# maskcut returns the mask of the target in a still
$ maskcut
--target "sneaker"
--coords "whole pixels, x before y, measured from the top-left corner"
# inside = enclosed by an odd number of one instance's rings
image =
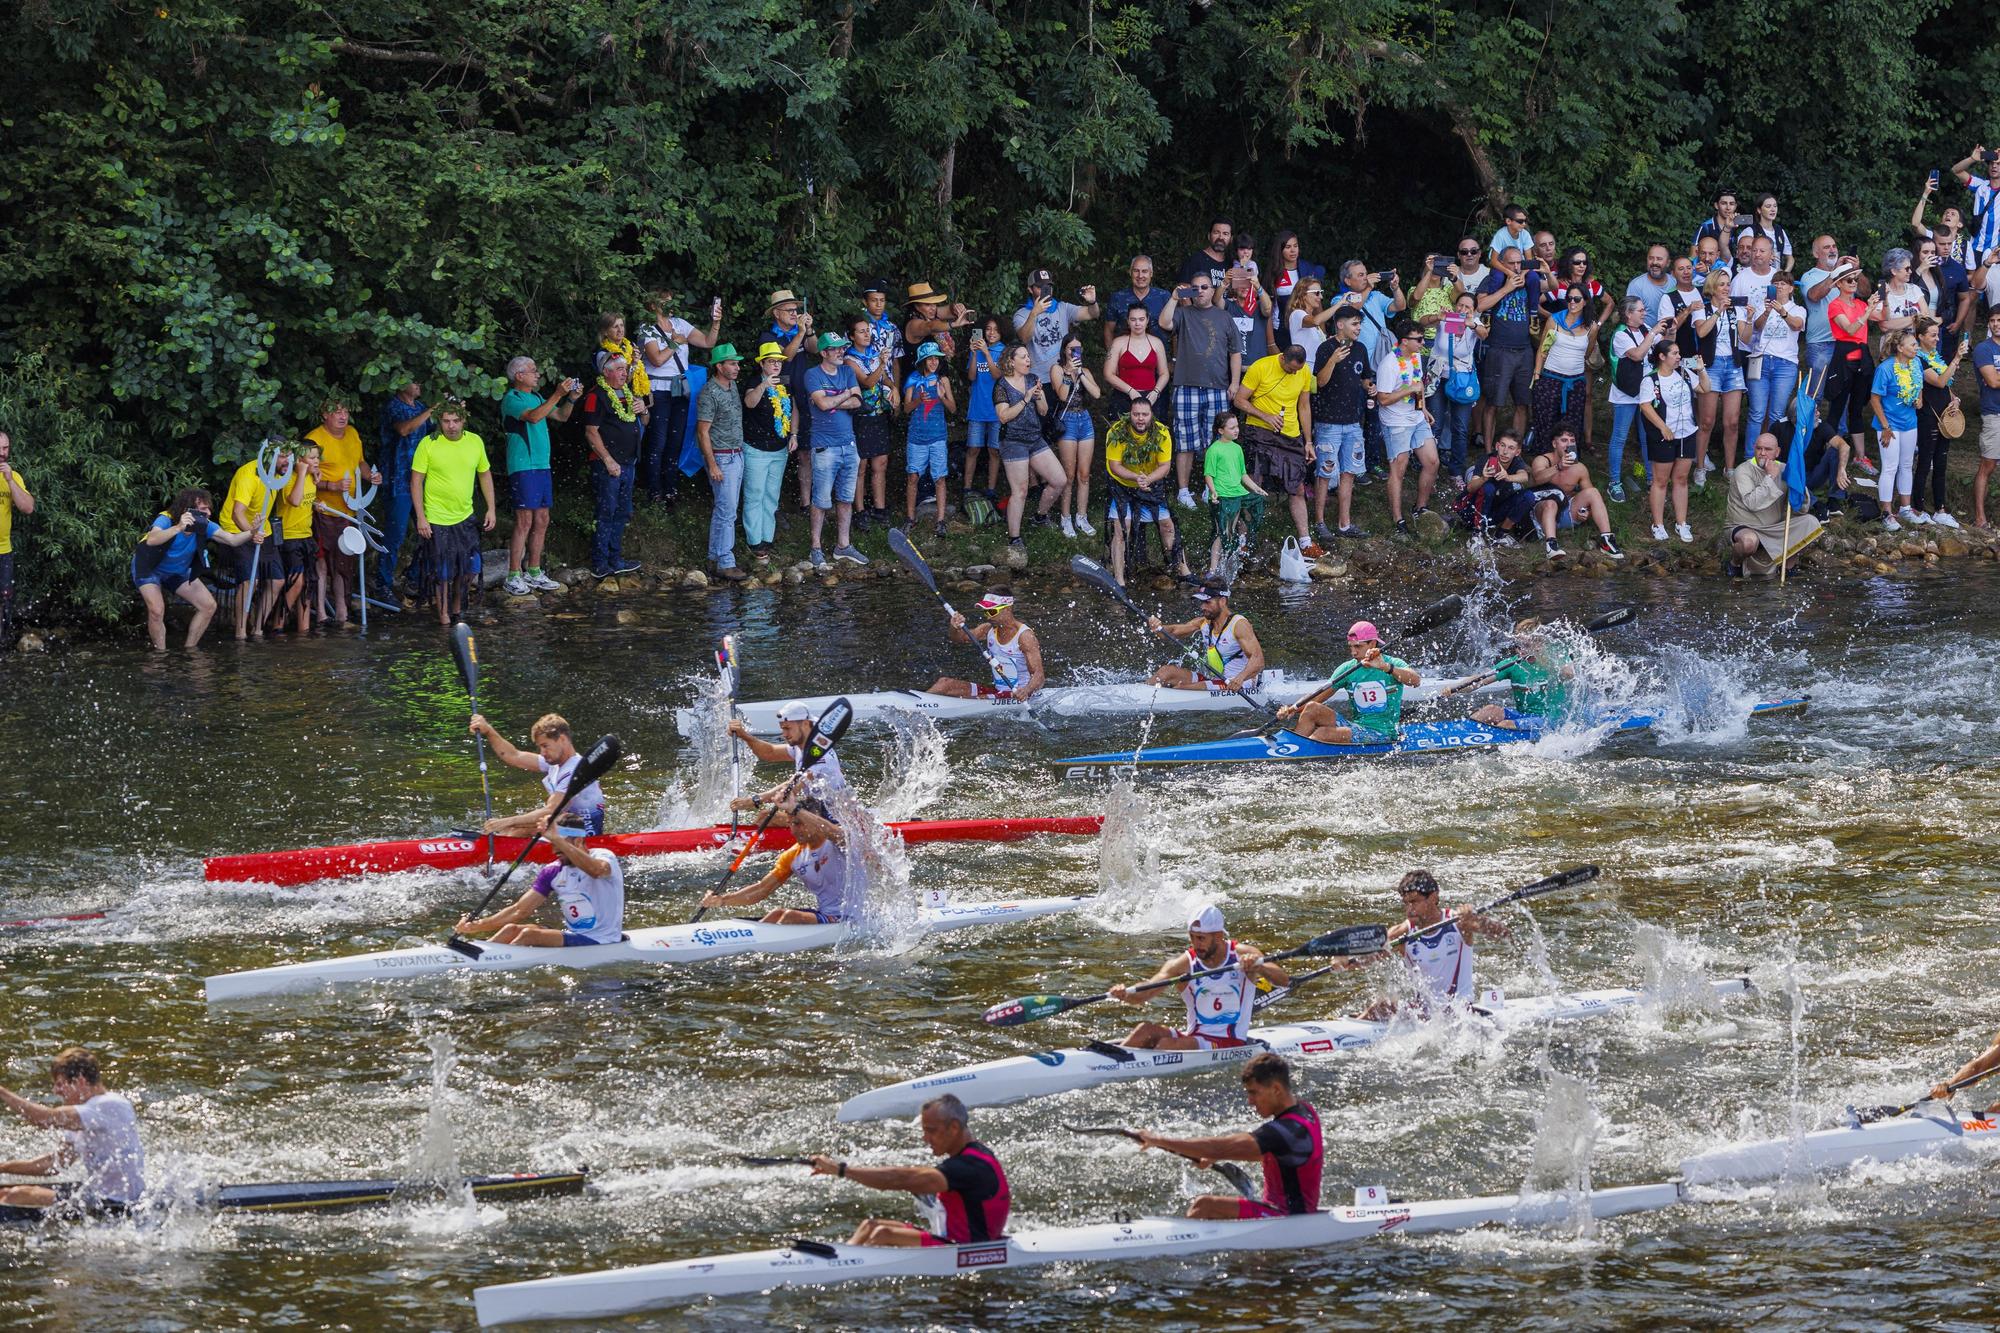
[[[1316,560],[1322,557],[1325,553],[1324,549],[1314,543],[1308,543],[1301,547],[1301,553],[1305,558]]]
[[[639,562],[621,557],[613,564],[613,572],[619,576],[640,572],[644,566]]]
[[[1625,556],[1611,533],[1601,533],[1598,539],[1598,546],[1600,551],[1607,556],[1615,560],[1623,560]]]
[[[1627,501],[1627,495],[1622,481],[1613,481],[1609,487],[1608,498],[1614,503],[1623,503]]]
[[[870,559],[851,545],[837,547],[833,553],[834,560],[842,561],[859,566],[866,566],[870,563]]]
[[[1062,518],[1060,524],[1062,535],[1068,539],[1074,539],[1077,535],[1073,520],[1070,515],[1065,514]]]
[[[1692,544],[1694,536],[1690,526],[1684,523],[1675,524],[1675,533],[1679,541],[1685,544]]]
[[[769,552],[761,546],[752,548],[752,561],[759,569],[768,567],[771,559]]]
[[[526,580],[530,588],[539,591],[563,591],[563,585],[547,576],[542,570],[536,570],[527,574]]]
[[[503,588],[510,595],[518,596],[529,595],[533,590],[527,579],[518,573],[510,573],[503,582]]]
[[[1694,472],[1691,479],[1691,488],[1696,491],[1705,490],[1709,469],[1703,468]]]
[[[1335,531],[1323,523],[1316,523],[1313,529],[1314,539],[1321,542],[1329,543],[1333,541],[1337,535]]]
[[[1855,468],[1865,476],[1875,478],[1879,476],[1879,467],[1871,460],[1862,457],[1854,463]]]
[[[1176,497],[1176,502],[1181,508],[1191,510],[1196,508],[1196,501],[1188,488],[1181,488]]]
[[[1893,515],[1885,514],[1882,520],[1883,529],[1888,532],[1898,532],[1902,531],[1902,526]]]
[[[1407,519],[1397,519],[1394,524],[1394,529],[1397,534],[1406,537],[1411,535],[1411,530]]]
[[[1503,531],[1495,538],[1495,545],[1505,548],[1511,548],[1519,545],[1518,539],[1513,534]]]
[[[1096,536],[1096,530],[1082,514],[1075,516],[1074,524],[1076,531],[1084,537]]]
[[[1415,509],[1410,517],[1415,518],[1419,518],[1425,516],[1431,512],[1428,505],[1423,505]]]
[[[937,539],[941,541],[947,538],[948,534],[947,527],[945,523],[941,521],[936,524],[935,529],[935,535]]]
[[[1371,479],[1378,480],[1386,479],[1389,474],[1386,464],[1378,463],[1369,468],[1367,474]]]
[[[1656,524],[1650,527],[1650,539],[1656,542],[1665,542],[1668,538],[1668,533],[1664,526]]]
[[[1545,557],[1550,560],[1559,560],[1567,558],[1567,554],[1555,539],[1545,537],[1544,544]]]
[[[597,566],[593,566],[591,574],[594,579],[603,580],[612,577],[612,571],[609,567]]]
[[[1902,506],[1897,512],[1897,517],[1906,523],[1917,526],[1927,526],[1931,521],[1930,516],[1922,511],[1917,511],[1909,506]]]
[[[1961,526],[1956,519],[1944,510],[1933,511],[1930,517],[1932,523],[1941,527],[1953,530],[1960,530]]]
[[[811,550],[809,558],[810,563],[815,570],[826,570],[831,566],[821,548],[816,547]]]
[[[1016,536],[1009,540],[1009,547],[1012,549],[1026,551],[1026,543],[1024,537]]]
[[[1346,539],[1363,539],[1369,535],[1366,531],[1353,524],[1338,528],[1337,536]]]

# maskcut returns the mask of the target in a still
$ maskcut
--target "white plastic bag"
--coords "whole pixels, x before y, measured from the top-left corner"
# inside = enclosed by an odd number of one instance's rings
[[[1309,564],[1296,537],[1286,537],[1282,546],[1279,561],[1279,577],[1283,582],[1306,583],[1310,581]]]

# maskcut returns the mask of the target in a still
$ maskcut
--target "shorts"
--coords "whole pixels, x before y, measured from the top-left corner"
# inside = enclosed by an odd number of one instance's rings
[[[509,478],[515,510],[551,509],[553,500],[552,473],[549,469],[531,469],[510,474]]]
[[[1003,462],[1026,462],[1039,453],[1049,451],[1049,445],[1044,441],[1039,440],[1032,444],[1016,441],[1003,436],[999,444],[1000,455]]]
[[[967,449],[988,448],[998,448],[1000,440],[1000,423],[996,420],[972,420],[967,422],[967,432],[966,445]]]
[[[470,516],[452,525],[433,525],[428,547],[432,572],[439,581],[448,582],[472,576],[479,553],[480,531],[476,517]]]
[[[1238,1200],[1238,1220],[1251,1220],[1287,1216],[1287,1211],[1265,1202],[1246,1198]]]
[[[1383,440],[1386,459],[1393,460],[1427,445],[1435,445],[1435,437],[1429,425],[1420,418],[1417,422],[1407,426],[1383,426]]]
[[[1316,452],[1315,475],[1320,479],[1333,480],[1340,475],[1360,476],[1366,471],[1363,428],[1360,423],[1344,424],[1315,422],[1313,429],[1313,440]]]
[[[1718,358],[1717,363],[1706,366],[1711,389],[1717,393],[1745,391],[1747,386],[1744,368],[1733,355]]]
[[[812,492],[812,507],[823,510],[832,509],[835,503],[850,504],[854,501],[859,467],[858,449],[853,443],[813,449],[811,458]]]
[[[928,476],[935,480],[941,480],[949,475],[948,449],[946,438],[940,437],[932,441],[925,442],[910,440],[906,446],[906,473],[911,476]]]
[[[1094,441],[1094,428],[1092,420],[1088,413],[1079,413],[1064,414],[1061,439],[1083,442]]]
[[[1197,1044],[1196,1048],[1204,1050],[1220,1050],[1241,1048],[1249,1045],[1248,1039],[1194,1033],[1177,1029],[1173,1035],[1184,1038],[1192,1038]]]
[[[313,538],[286,538],[279,545],[283,575],[288,580],[305,575],[311,571],[316,553],[316,544]]]
[[[1982,460],[2000,460],[2000,414],[1992,414],[1984,417],[1982,421],[1979,448],[1979,455]]]
[[[338,541],[342,532],[354,524],[342,516],[315,511],[313,517],[313,539],[316,544],[318,556],[325,561],[329,574],[344,577],[351,576],[356,569],[356,557],[346,555],[339,550]]]
[[[1135,521],[1149,523],[1164,519],[1171,521],[1171,514],[1165,501],[1155,499],[1135,489],[1112,482],[1107,487],[1107,518],[1112,521]]]
[[[1261,426],[1247,428],[1244,433],[1246,455],[1257,470],[1256,479],[1268,489],[1276,489],[1288,496],[1299,495],[1303,490],[1311,464],[1304,454],[1302,447],[1293,447],[1290,437],[1282,437]]]
[[[1490,408],[1504,405],[1529,406],[1534,356],[1533,347],[1495,347],[1489,341],[1486,345],[1486,360],[1481,372],[1481,402]]]
[[[1665,438],[1650,438],[1647,443],[1647,460],[1656,465],[1673,463],[1677,461],[1690,460],[1696,458],[1697,436],[1691,435],[1679,439]]]
[[[1210,506],[1215,525],[1215,531],[1218,536],[1233,530],[1240,517],[1253,535],[1264,520],[1265,497],[1249,492],[1241,496],[1216,498]]]
[[[187,575],[155,572],[142,577],[138,574],[135,562],[128,567],[135,589],[150,584],[158,586],[164,596],[172,596],[185,584],[191,581]]]
[[[818,924],[839,924],[846,918],[837,913],[828,913],[815,908],[811,910]]]
[[[890,451],[890,418],[885,414],[873,416],[857,416],[854,421],[855,445],[859,459],[864,460],[886,457]]]
[[[564,930],[562,936],[562,947],[596,947],[608,943],[587,935],[572,931]]]
[[[256,543],[246,543],[230,551],[234,575],[239,584],[250,581],[253,560],[256,565],[256,576],[259,582],[279,582],[283,579],[282,560],[277,549],[280,543],[268,535],[261,548]],[[261,549],[262,555],[255,555]]]

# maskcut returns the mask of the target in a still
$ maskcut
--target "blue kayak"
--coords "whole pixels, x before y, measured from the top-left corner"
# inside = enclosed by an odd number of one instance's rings
[[[1319,761],[1488,749],[1538,740],[1545,730],[1538,719],[1527,718],[1516,728],[1494,727],[1463,719],[1408,724],[1395,742],[1340,744],[1316,742],[1289,731],[1174,746],[1159,746],[1140,753],[1122,752],[1072,757],[1052,761],[1067,776],[1083,776],[1121,769],[1198,764],[1232,764],[1280,761]],[[1751,709],[1752,717],[1803,712],[1809,701],[1804,697],[1761,702]],[[1660,723],[1658,716],[1634,713],[1621,716],[1614,729],[1618,733],[1648,731]]]

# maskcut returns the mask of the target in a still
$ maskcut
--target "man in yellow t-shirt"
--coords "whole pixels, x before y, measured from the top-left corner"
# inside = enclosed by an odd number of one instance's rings
[[[278,628],[282,628],[286,618],[293,620],[293,633],[304,634],[317,597],[309,586],[316,568],[317,553],[314,535],[315,505],[320,467],[320,445],[309,443],[296,449],[289,482],[280,487],[271,512],[278,549],[266,552],[265,561],[275,563],[282,572],[282,595],[286,609],[279,615]]]
[[[276,544],[268,541],[262,546],[235,547],[230,553],[238,586],[235,598],[235,636],[239,641],[249,637],[263,638],[263,629],[284,578],[284,562]],[[254,525],[262,528],[268,539],[273,531],[268,518],[277,496],[264,485],[259,472],[261,458],[244,461],[234,473],[220,509],[219,523],[227,533],[239,533]],[[293,454],[289,445],[280,445],[272,465],[285,476],[281,489],[290,481]],[[258,610],[252,625],[250,612],[254,600]],[[251,587],[253,571],[258,588]]]
[[[1174,444],[1167,425],[1155,417],[1152,402],[1142,396],[1134,399],[1125,418],[1113,423],[1106,432],[1103,449],[1109,481],[1106,512],[1109,531],[1109,557],[1113,577],[1124,585],[1126,553],[1135,523],[1157,525],[1165,561],[1178,564],[1175,572],[1186,574],[1185,558],[1180,556],[1175,527],[1163,485],[1174,455]]]
[[[11,438],[4,432],[0,432],[0,485],[4,485],[6,494],[4,503],[0,503],[0,647],[7,643],[13,591],[13,559],[11,535],[13,513],[17,510],[26,515],[34,511],[34,497],[27,491],[23,476],[13,468]]]
[[[1244,416],[1243,444],[1252,468],[1264,484],[1284,491],[1304,554],[1310,559],[1324,553],[1309,541],[1305,489],[1315,455],[1312,439],[1310,396],[1315,384],[1303,347],[1293,343],[1280,354],[1264,357],[1249,367],[1232,395],[1234,405]]]
[[[420,538],[426,543],[427,572],[433,583],[440,624],[448,626],[461,611],[479,560],[479,531],[492,531],[496,522],[495,493],[483,438],[466,430],[466,409],[462,402],[449,399],[437,414],[439,433],[426,436],[417,446],[410,477],[411,499]],[[475,526],[473,499],[475,481],[487,507],[482,526]]]
[[[333,623],[345,625],[348,619],[348,589],[356,570],[356,558],[339,552],[338,538],[351,523],[339,516],[350,513],[344,497],[352,477],[365,476],[370,484],[380,484],[382,473],[365,463],[361,436],[350,424],[350,408],[344,400],[334,397],[321,405],[321,425],[308,432],[306,440],[321,447],[321,463],[318,484],[318,504],[334,513],[319,512],[314,523],[322,593],[331,592]],[[328,618],[325,595],[321,599],[321,620]]]

